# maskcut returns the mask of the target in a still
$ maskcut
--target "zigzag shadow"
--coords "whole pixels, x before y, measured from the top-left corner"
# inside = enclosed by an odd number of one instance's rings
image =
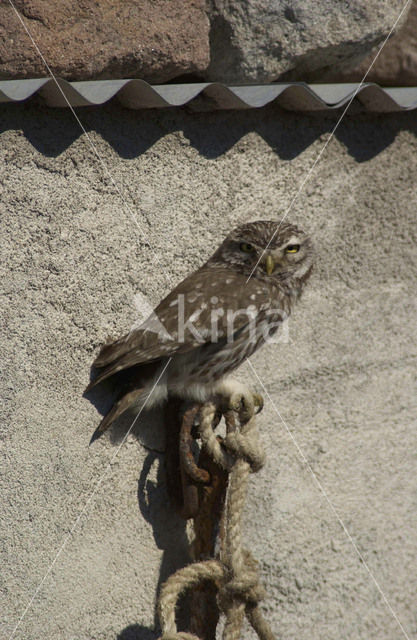
[[[87,132],[95,132],[107,142],[121,158],[132,159],[144,153],[160,139],[169,133],[180,132],[201,155],[208,159],[215,159],[228,151],[243,137],[252,132],[258,133],[278,156],[285,160],[291,160],[300,154],[318,138],[333,130],[341,111],[305,114],[286,111],[274,104],[258,109],[197,112],[188,107],[182,108],[141,110],[137,111],[125,108],[114,99],[101,107],[78,108],[76,112]],[[49,157],[57,157],[82,135],[82,130],[69,109],[48,108],[37,98],[21,104],[3,105],[0,110],[0,131],[20,129],[31,144],[41,153]],[[375,156],[392,143],[400,131],[407,130],[417,136],[417,123],[412,111],[388,114],[363,113],[345,117],[335,135],[346,146],[347,152],[360,163]]]

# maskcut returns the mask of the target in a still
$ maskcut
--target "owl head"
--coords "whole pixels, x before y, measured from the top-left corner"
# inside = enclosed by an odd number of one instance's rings
[[[236,228],[229,234],[212,257],[211,261],[225,263],[235,270],[258,279],[280,282],[284,282],[294,278],[304,282],[310,274],[313,264],[314,254],[312,242],[307,234],[295,226],[288,223],[280,223],[276,221],[258,221],[247,223]]]

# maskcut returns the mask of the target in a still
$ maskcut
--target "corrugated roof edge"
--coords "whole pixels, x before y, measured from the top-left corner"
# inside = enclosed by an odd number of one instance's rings
[[[264,85],[226,85],[219,83],[203,83],[152,85],[139,79],[104,80],[71,82],[58,78],[59,88],[53,79],[49,78],[13,80],[0,80],[0,102],[5,103],[25,101],[37,94],[43,98],[49,107],[68,107],[65,97],[73,107],[102,105],[115,97],[126,107],[134,109],[177,107],[189,104],[200,109],[242,109],[259,108],[273,102],[286,109],[294,111],[313,111],[335,109],[342,107],[351,99],[357,88],[357,84],[352,83],[336,84],[317,84],[311,85],[301,82],[268,84]],[[391,112],[411,110],[417,108],[417,87],[383,88],[373,83],[364,83],[354,98],[370,112]]]

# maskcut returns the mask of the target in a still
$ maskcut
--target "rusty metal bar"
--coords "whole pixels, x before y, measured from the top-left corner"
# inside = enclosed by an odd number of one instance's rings
[[[193,558],[196,562],[214,557],[216,552],[216,541],[219,535],[228,479],[228,473],[216,463],[203,448],[196,460],[193,450],[195,441],[193,430],[201,405],[194,404],[185,408],[179,400],[170,397],[166,411],[167,444],[166,459],[167,484],[170,497],[181,516],[186,519],[193,518],[195,537],[192,550]],[[190,631],[203,640],[215,640],[219,614],[216,599],[217,587],[208,581],[194,589],[188,597],[190,616],[189,625]],[[217,426],[222,417],[219,409],[213,421],[213,429]]]

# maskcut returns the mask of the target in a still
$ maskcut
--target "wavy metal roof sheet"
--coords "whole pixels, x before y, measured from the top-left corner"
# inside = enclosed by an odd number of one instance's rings
[[[336,84],[318,84],[310,85],[300,82],[271,84],[267,85],[227,86],[220,83],[203,83],[151,85],[142,80],[134,79],[69,82],[58,78],[59,88],[52,78],[42,79],[10,80],[0,81],[0,102],[21,102],[37,95],[41,96],[49,107],[68,107],[65,96],[73,107],[101,105],[116,97],[126,107],[134,109],[174,107],[189,105],[201,109],[246,109],[262,107],[273,102],[288,110],[297,111],[313,111],[335,109],[342,107],[351,99],[357,88],[357,84],[352,83]],[[384,88],[372,83],[365,83],[354,98],[367,110],[374,112],[391,112],[411,110],[417,108],[417,87],[395,88]]]

